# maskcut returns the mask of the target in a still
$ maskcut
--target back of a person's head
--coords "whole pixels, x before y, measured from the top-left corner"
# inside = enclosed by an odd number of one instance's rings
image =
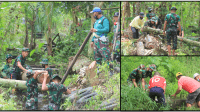
[[[154,75],[154,76],[157,75],[161,76],[159,72],[155,72]]]

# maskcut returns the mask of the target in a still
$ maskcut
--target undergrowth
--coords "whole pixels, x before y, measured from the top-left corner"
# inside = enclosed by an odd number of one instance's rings
[[[146,107],[146,103],[150,101],[148,100],[143,100],[143,93],[136,89],[132,88],[129,87],[127,83],[127,79],[132,70],[136,68],[141,64],[143,64],[147,67],[151,64],[156,64],[157,68],[157,70],[161,75],[163,77],[166,79],[166,84],[167,84],[166,88],[165,97],[169,97],[173,99],[174,98],[169,96],[175,93],[178,87],[178,82],[176,78],[176,74],[177,72],[181,72],[184,76],[188,76],[193,78],[194,73],[200,73],[199,67],[200,65],[198,62],[200,61],[199,57],[194,56],[178,57],[172,57],[164,56],[156,57],[158,56],[144,57],[138,57],[140,56],[134,57],[128,57],[122,56],[121,59],[122,64],[121,65],[121,84],[122,92],[121,90],[122,95],[121,98],[124,99],[121,103],[122,107],[123,110],[127,109],[128,110],[155,110],[153,107],[147,106]],[[186,99],[188,92],[184,90],[182,90],[177,96],[177,98],[181,98]],[[151,78],[145,78],[146,83],[148,84],[150,79]],[[132,104],[136,103],[140,106],[135,106]],[[134,99],[131,97],[134,97],[137,99],[133,100],[128,100],[130,99]],[[129,106],[126,106],[128,102]],[[135,96],[137,94],[140,96]],[[146,99],[149,96],[147,95]],[[140,103],[138,102],[141,101]]]

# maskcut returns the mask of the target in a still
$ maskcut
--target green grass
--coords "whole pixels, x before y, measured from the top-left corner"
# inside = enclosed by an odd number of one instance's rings
[[[170,96],[175,93],[178,87],[178,82],[175,76],[177,72],[181,72],[182,74],[186,76],[193,77],[194,73],[200,73],[200,68],[199,70],[200,62],[199,64],[200,58],[196,56],[186,56],[176,57],[160,56],[142,57],[138,56],[130,57],[126,57],[122,56],[121,59],[121,84],[122,92],[121,90],[122,95],[121,97],[127,100],[122,100],[121,104],[123,110],[155,110],[157,109],[146,105],[148,103],[152,104],[151,103],[148,99],[142,100],[145,95],[144,93],[139,90],[135,91],[137,89],[128,87],[127,80],[128,77],[132,70],[136,68],[141,64],[145,64],[143,65],[148,66],[151,64],[156,64],[157,66],[157,71],[166,79],[166,83],[167,83],[165,96]],[[182,98],[186,99],[186,98],[188,94],[189,93],[184,90],[182,90],[177,96],[178,98]],[[145,78],[145,80],[148,85],[150,78]],[[137,99],[133,100],[129,100],[134,98],[131,97],[136,97]],[[135,103],[139,104],[135,107],[133,104]],[[140,96],[135,96],[135,94],[138,94],[138,92]],[[147,95],[146,99],[149,96]]]

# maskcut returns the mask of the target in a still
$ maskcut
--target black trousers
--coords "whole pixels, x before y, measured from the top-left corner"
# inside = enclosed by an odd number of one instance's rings
[[[139,34],[138,29],[134,28],[136,27],[131,27],[131,29],[133,33],[133,37],[134,39],[138,39],[139,38]]]

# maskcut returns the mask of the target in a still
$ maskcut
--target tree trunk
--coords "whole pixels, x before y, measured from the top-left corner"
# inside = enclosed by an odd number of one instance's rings
[[[125,17],[130,17],[130,6],[129,2],[125,2]],[[124,25],[125,23],[126,26],[124,27],[127,27],[127,23],[130,23],[130,21],[125,21]]]
[[[25,5],[25,24],[26,30],[25,28],[26,34],[25,41],[24,42],[24,46],[27,47],[28,47],[29,42],[28,41],[28,26],[27,21],[28,23],[27,18],[28,20],[27,15],[27,7]]]
[[[163,34],[163,30],[151,28],[149,27],[143,27],[143,32],[152,32],[159,35],[159,34],[162,35]],[[183,38],[183,42],[188,43],[194,46],[199,46],[200,48],[200,42],[196,41],[188,40],[190,39]],[[178,40],[181,40],[182,38],[183,37],[177,36]]]
[[[88,49],[88,56],[91,57],[93,56],[93,49],[95,48],[91,48],[90,45],[90,44],[92,40],[93,36],[92,34],[89,40]],[[97,7],[101,8],[102,7],[104,2],[94,2],[95,5],[93,5],[93,9],[95,7]],[[91,15],[90,13],[91,19],[91,28],[93,28],[93,23],[94,25],[95,20],[92,13]],[[90,30],[89,28],[88,30]]]
[[[136,16],[138,16],[140,12],[140,3],[142,2],[136,2]]]
[[[134,14],[136,13],[135,10],[135,6],[136,2],[134,2],[132,6],[133,6],[133,17],[137,16]]]
[[[52,57],[52,31],[51,33],[52,27],[52,20],[53,8],[53,4],[54,3],[50,2],[45,5],[47,5],[46,8],[47,22],[48,26],[47,37],[46,35],[47,43],[47,47],[48,55],[51,55]]]
[[[0,86],[7,88],[11,88],[9,87],[23,90],[25,90],[27,89],[26,82],[26,81],[19,80],[7,79],[0,78]],[[42,86],[42,84],[38,84],[38,90],[41,90]]]
[[[122,4],[122,29],[124,29],[125,19],[125,2],[122,2],[123,6]]]

